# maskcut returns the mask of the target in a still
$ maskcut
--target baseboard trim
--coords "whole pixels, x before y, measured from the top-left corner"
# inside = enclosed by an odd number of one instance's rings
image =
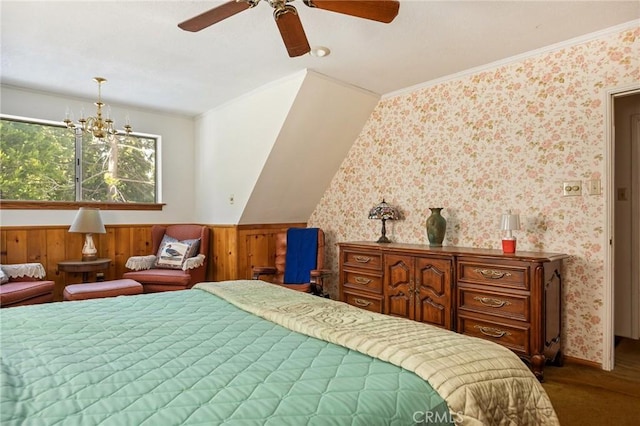
[[[567,363],[580,365],[594,368],[602,370],[603,369],[601,364],[596,362],[591,361],[565,355],[564,358],[564,362]]]

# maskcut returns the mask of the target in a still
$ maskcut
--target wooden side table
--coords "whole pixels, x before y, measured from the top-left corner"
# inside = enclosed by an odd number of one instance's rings
[[[58,262],[56,274],[60,272],[82,273],[82,282],[88,282],[89,278],[89,273],[107,269],[111,263],[111,259],[107,258],[98,258],[98,259],[86,261],[78,260],[67,260]]]

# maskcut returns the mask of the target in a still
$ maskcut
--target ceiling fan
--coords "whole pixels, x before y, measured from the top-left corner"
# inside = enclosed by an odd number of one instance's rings
[[[399,8],[399,0],[302,0],[306,6],[330,11],[385,23],[389,23],[397,16]],[[273,15],[290,57],[297,57],[310,52],[310,47],[296,8],[290,4],[293,0],[266,0],[274,10]],[[232,0],[178,24],[178,27],[186,31],[197,32],[247,9],[255,7],[261,0]]]

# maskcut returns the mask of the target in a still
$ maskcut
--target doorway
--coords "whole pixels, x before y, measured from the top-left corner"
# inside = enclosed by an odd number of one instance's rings
[[[614,368],[616,342],[623,338],[640,339],[640,172],[640,88],[636,87],[629,89],[609,93],[608,116],[609,137],[608,150],[608,228],[610,233],[606,266],[607,272],[605,287],[605,296],[609,295],[605,308],[609,313],[604,332],[604,350],[603,369],[610,370]]]

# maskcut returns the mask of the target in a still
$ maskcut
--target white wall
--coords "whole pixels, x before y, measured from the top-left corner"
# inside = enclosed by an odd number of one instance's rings
[[[249,94],[202,115],[196,119],[197,156],[195,162],[195,169],[199,171],[195,179],[198,196],[196,200],[196,221],[204,223],[221,224],[238,224],[241,216],[267,158],[276,140],[305,76],[306,72],[301,72],[265,86]],[[230,202],[231,195],[235,201]]]
[[[308,72],[256,183],[240,220],[240,224],[307,222],[357,137],[379,100],[379,95],[313,72]]]
[[[108,210],[101,212],[104,224],[169,223],[182,223],[195,221],[195,196],[194,141],[194,118],[150,111],[116,104],[112,104],[111,114],[116,123],[116,128],[121,128],[128,113],[135,132],[157,135],[161,135],[161,161],[160,165],[162,190],[161,201],[166,204],[162,211]],[[76,119],[83,107],[86,115],[92,115],[95,111],[94,100],[84,100],[0,85],[0,96],[2,100],[0,111],[4,114],[47,120],[60,121],[64,118],[67,107],[76,113]],[[2,210],[0,212],[0,225],[7,226],[64,225],[70,224],[75,215],[75,210]]]

